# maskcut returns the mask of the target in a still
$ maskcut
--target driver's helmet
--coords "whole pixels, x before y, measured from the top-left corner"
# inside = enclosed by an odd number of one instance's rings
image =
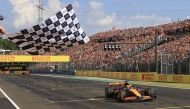
[[[124,82],[124,85],[129,85],[128,81],[126,79]]]
[[[125,86],[129,89],[130,87],[131,89],[132,85],[128,83],[130,82],[126,81],[128,80],[124,81],[125,82],[124,85]]]

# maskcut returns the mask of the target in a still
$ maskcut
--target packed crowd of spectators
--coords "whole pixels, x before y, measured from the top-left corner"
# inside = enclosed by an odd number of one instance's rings
[[[91,38],[91,42],[86,45],[80,47],[68,48],[70,49],[64,53],[71,55],[74,61],[75,61],[82,64],[91,64],[98,63],[96,64],[102,63],[104,64],[109,63],[113,63],[118,61],[121,63],[133,63],[137,61],[140,63],[149,63],[155,61],[155,49],[154,47],[145,51],[142,52],[132,57],[128,57],[121,55],[124,53],[130,50],[139,46],[145,46],[149,43],[154,43],[155,41],[155,36],[160,36],[157,38],[163,37],[167,37],[165,38],[169,41],[158,46],[158,60],[160,60],[160,54],[163,52],[169,52],[174,53],[177,60],[184,60],[188,58],[188,53],[190,49],[189,43],[190,41],[190,34],[189,36],[190,28],[190,20],[183,20],[185,21],[180,21],[172,23],[157,26],[153,27],[149,27],[143,28],[144,27],[119,30],[110,31],[98,33],[92,36]],[[110,42],[122,43],[122,46],[121,51],[105,51],[103,50],[103,46],[108,43],[110,39]],[[142,44],[137,44],[140,43]]]
[[[190,50],[190,21],[188,18],[187,20],[175,22],[167,24],[156,26],[134,28],[119,30],[112,30],[104,32],[98,33],[90,37],[91,41],[88,43],[84,45],[69,48],[63,51],[51,52],[50,52],[45,55],[56,55],[54,54],[63,55],[70,55],[75,64],[82,65],[93,65],[100,66],[112,63],[118,63],[116,62],[125,63],[134,63],[138,61],[140,63],[150,63],[155,61],[155,48],[153,47],[144,51],[141,52],[131,57],[124,56],[123,53],[127,52],[131,50],[140,46],[145,46],[149,43],[154,43],[155,41],[155,36],[160,36],[157,38],[164,37],[165,37],[169,40],[165,43],[163,43],[158,46],[158,61],[160,61],[160,56],[162,52],[170,52],[175,54],[175,59],[178,60],[184,60],[188,58],[188,53]],[[121,47],[122,46],[120,51],[104,51],[104,45],[110,43],[110,42],[119,43],[121,43]],[[11,53],[12,54],[27,54],[27,52],[21,51],[16,51]]]

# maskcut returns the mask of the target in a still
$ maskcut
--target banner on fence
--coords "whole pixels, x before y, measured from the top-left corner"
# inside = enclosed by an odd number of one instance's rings
[[[53,56],[48,56],[42,55],[44,56],[38,55],[34,56],[28,55],[29,56],[25,55],[0,55],[0,62],[70,62],[70,56],[65,55]]]
[[[128,80],[137,81],[154,81],[169,82],[173,82],[186,83],[190,83],[190,75],[162,75],[158,74],[155,72],[143,72],[145,73],[141,72],[140,73],[132,72],[109,72],[93,71],[77,71],[76,74],[76,76],[88,76],[92,77],[93,74],[93,77],[109,78],[118,79]]]

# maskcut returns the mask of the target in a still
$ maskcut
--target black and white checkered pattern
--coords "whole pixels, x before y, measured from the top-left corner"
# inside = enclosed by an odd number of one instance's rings
[[[20,32],[13,35],[7,35],[8,39],[12,41],[14,43],[18,45],[21,49],[26,51],[31,54],[34,55],[44,54],[46,52],[51,51],[57,49],[75,46],[80,44],[84,44],[88,42],[89,40],[89,38],[87,37],[79,23],[79,22],[74,12],[71,4],[70,4],[60,11],[55,15],[52,16],[43,22],[37,25],[36,25],[29,29],[25,29],[20,31]]]

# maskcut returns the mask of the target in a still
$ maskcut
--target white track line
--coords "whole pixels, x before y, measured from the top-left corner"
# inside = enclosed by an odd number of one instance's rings
[[[0,87],[0,90],[5,97],[11,102],[16,109],[22,109],[19,107],[18,106],[6,93],[5,93]]]
[[[91,101],[96,101],[105,100],[103,98],[95,99],[96,98],[83,99],[70,100],[64,101],[53,101],[46,98],[44,99],[47,101],[53,103],[67,103],[74,102],[78,102]]]
[[[182,106],[180,107],[169,107],[157,108],[155,109],[178,109],[189,108],[190,106]]]

